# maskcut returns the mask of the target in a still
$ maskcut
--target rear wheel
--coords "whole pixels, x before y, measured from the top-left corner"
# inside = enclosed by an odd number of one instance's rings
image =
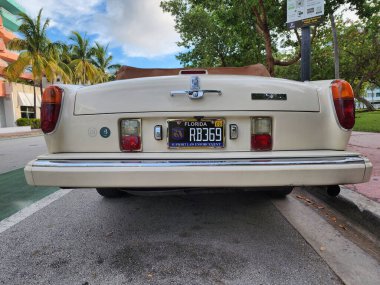
[[[285,197],[291,193],[293,191],[294,187],[290,187],[292,186],[288,187],[283,187],[276,189],[272,191],[271,192],[271,196],[277,198],[281,198]]]
[[[96,188],[97,192],[102,196],[108,198],[116,198],[129,195],[129,194],[119,189],[115,188]]]
[[[340,191],[340,186],[338,185],[332,185],[327,187],[327,194],[332,197],[335,197],[339,195]]]

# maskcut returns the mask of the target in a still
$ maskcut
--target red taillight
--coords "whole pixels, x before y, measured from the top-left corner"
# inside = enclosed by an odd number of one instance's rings
[[[347,82],[343,80],[334,80],[331,85],[332,94],[334,103],[335,111],[339,122],[342,127],[346,129],[352,129],[355,123],[355,109],[354,94],[351,85]]]
[[[270,134],[253,134],[251,138],[251,145],[252,149],[257,150],[263,151],[267,151],[272,149],[272,139]]]
[[[121,150],[124,151],[130,151],[128,152],[137,151],[141,151],[142,147],[141,134],[141,120],[139,119],[123,119],[120,123],[120,127],[121,133],[120,142]]]
[[[272,118],[268,117],[254,117],[256,118],[252,118],[251,143],[251,149],[257,151],[268,151],[272,150]]]
[[[63,96],[63,90],[56,86],[50,86],[45,89],[42,96],[41,111],[41,128],[44,133],[51,133],[55,128],[59,118],[61,107],[62,100]]]
[[[124,136],[120,139],[122,140],[121,143],[122,149],[126,151],[137,151],[141,149],[141,138],[138,136],[134,136],[132,135],[130,136],[126,135],[128,136]]]

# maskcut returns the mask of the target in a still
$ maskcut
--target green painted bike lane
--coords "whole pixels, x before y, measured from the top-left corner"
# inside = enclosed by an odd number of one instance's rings
[[[37,187],[29,186],[26,182],[23,169],[18,169],[6,173],[0,174],[0,221],[14,214],[20,210],[57,191],[60,188],[52,187]]]

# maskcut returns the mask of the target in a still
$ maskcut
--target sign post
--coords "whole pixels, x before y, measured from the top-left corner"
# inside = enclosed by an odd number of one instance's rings
[[[301,81],[309,81],[311,77],[311,47],[310,26],[319,24],[322,20],[324,13],[324,0],[287,0],[287,25],[288,29],[302,28],[301,49]]]
[[[311,77],[311,41],[310,30],[310,26],[305,26],[307,27],[302,27],[301,42],[301,81],[310,81]]]

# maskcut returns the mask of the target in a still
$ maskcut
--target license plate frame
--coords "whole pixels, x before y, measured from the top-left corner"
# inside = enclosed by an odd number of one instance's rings
[[[225,134],[226,130],[224,118],[177,118],[167,120],[167,144],[168,148],[173,149],[207,149],[214,148],[221,149],[225,148]],[[201,137],[202,141],[190,141],[190,135],[194,140],[194,131],[189,130],[192,129],[202,129]],[[212,127],[214,129],[214,133],[215,139],[219,140],[211,141],[213,131],[209,132]],[[210,140],[202,140],[207,136]],[[199,138],[199,134],[196,133],[197,138]],[[202,130],[204,129],[208,129],[208,131]],[[222,139],[218,139],[220,135]],[[220,131],[215,130],[220,128]]]

